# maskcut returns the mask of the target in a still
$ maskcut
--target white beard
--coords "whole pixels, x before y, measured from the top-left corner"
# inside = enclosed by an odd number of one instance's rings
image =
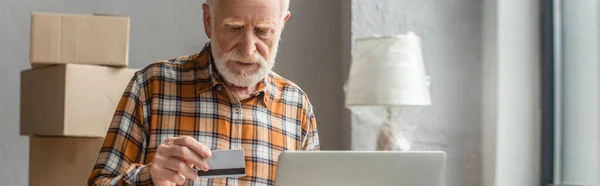
[[[271,55],[267,58],[263,57],[257,50],[253,55],[249,57],[244,57],[238,49],[236,48],[224,54],[221,54],[221,49],[218,43],[218,40],[213,36],[211,38],[212,52],[214,60],[214,63],[219,73],[225,81],[233,85],[240,87],[250,87],[255,85],[267,77],[271,71],[275,63],[276,55],[278,51],[279,38],[277,38],[274,44]],[[232,71],[226,64],[232,61],[239,61],[253,63],[257,63],[259,66],[258,70],[250,71],[243,71],[243,70],[239,73]]]

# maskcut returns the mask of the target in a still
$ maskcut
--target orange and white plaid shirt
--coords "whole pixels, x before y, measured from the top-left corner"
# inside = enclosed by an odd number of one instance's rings
[[[157,147],[169,137],[184,136],[191,136],[213,150],[230,149],[243,149],[245,153],[246,176],[238,179],[226,178],[202,179],[198,181],[188,180],[185,185],[273,185],[279,156],[281,152],[289,150],[302,150],[306,151],[319,150],[319,141],[314,113],[306,94],[296,85],[273,72],[259,84],[256,92],[248,99],[240,100],[224,86],[222,79],[216,71],[213,65],[210,43],[207,43],[203,50],[198,54],[157,62],[137,72],[126,89],[118,106],[95,165],[89,179],[89,185],[148,185],[152,184],[148,166],[152,162]]]

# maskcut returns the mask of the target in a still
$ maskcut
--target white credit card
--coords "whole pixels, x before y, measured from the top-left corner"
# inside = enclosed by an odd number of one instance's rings
[[[212,157],[207,159],[209,166],[210,170],[206,172],[202,170],[198,170],[198,174],[199,178],[206,178],[241,177],[245,176],[245,162],[244,151],[241,149],[232,149],[228,150],[212,150]]]

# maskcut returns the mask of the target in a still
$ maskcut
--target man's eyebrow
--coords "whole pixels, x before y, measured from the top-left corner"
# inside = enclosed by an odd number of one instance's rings
[[[256,27],[263,29],[270,28],[274,28],[275,26],[274,24],[268,21],[263,21],[265,22],[261,22],[256,25]]]
[[[224,20],[223,25],[224,26],[240,27],[245,25],[245,23],[243,21],[235,20],[231,18],[228,18]]]

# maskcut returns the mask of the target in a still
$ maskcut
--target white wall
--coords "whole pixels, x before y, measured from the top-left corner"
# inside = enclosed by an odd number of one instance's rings
[[[35,0],[0,0],[0,55],[3,59],[0,63],[0,177],[1,185],[27,185],[29,165],[28,161],[29,145],[29,138],[19,136],[19,109],[20,71],[29,68],[29,27],[30,13],[34,11],[76,13],[108,13],[131,15],[130,63],[132,68],[140,68],[154,61],[198,52],[207,40],[202,27],[201,8],[203,1],[191,0],[166,1],[160,0],[131,0],[127,1],[111,0],[96,1],[92,0],[61,0],[57,1]],[[342,71],[339,67],[341,63],[342,43],[340,34],[342,14],[339,1],[302,0],[292,2],[291,6],[292,16],[283,35],[279,56],[275,71],[300,85],[308,94],[315,108],[315,113],[319,124],[323,149],[341,149],[342,142],[339,137],[347,134],[340,132],[342,107]]]
[[[352,39],[363,37],[392,35],[401,34],[407,31],[414,31],[421,37],[427,74],[431,76],[431,92],[433,105],[423,112],[424,117],[419,130],[415,135],[416,140],[412,150],[443,150],[448,153],[447,186],[481,186],[481,136],[482,64],[481,60],[482,0],[447,0],[443,1],[429,0],[352,0],[352,12],[351,29]]]

